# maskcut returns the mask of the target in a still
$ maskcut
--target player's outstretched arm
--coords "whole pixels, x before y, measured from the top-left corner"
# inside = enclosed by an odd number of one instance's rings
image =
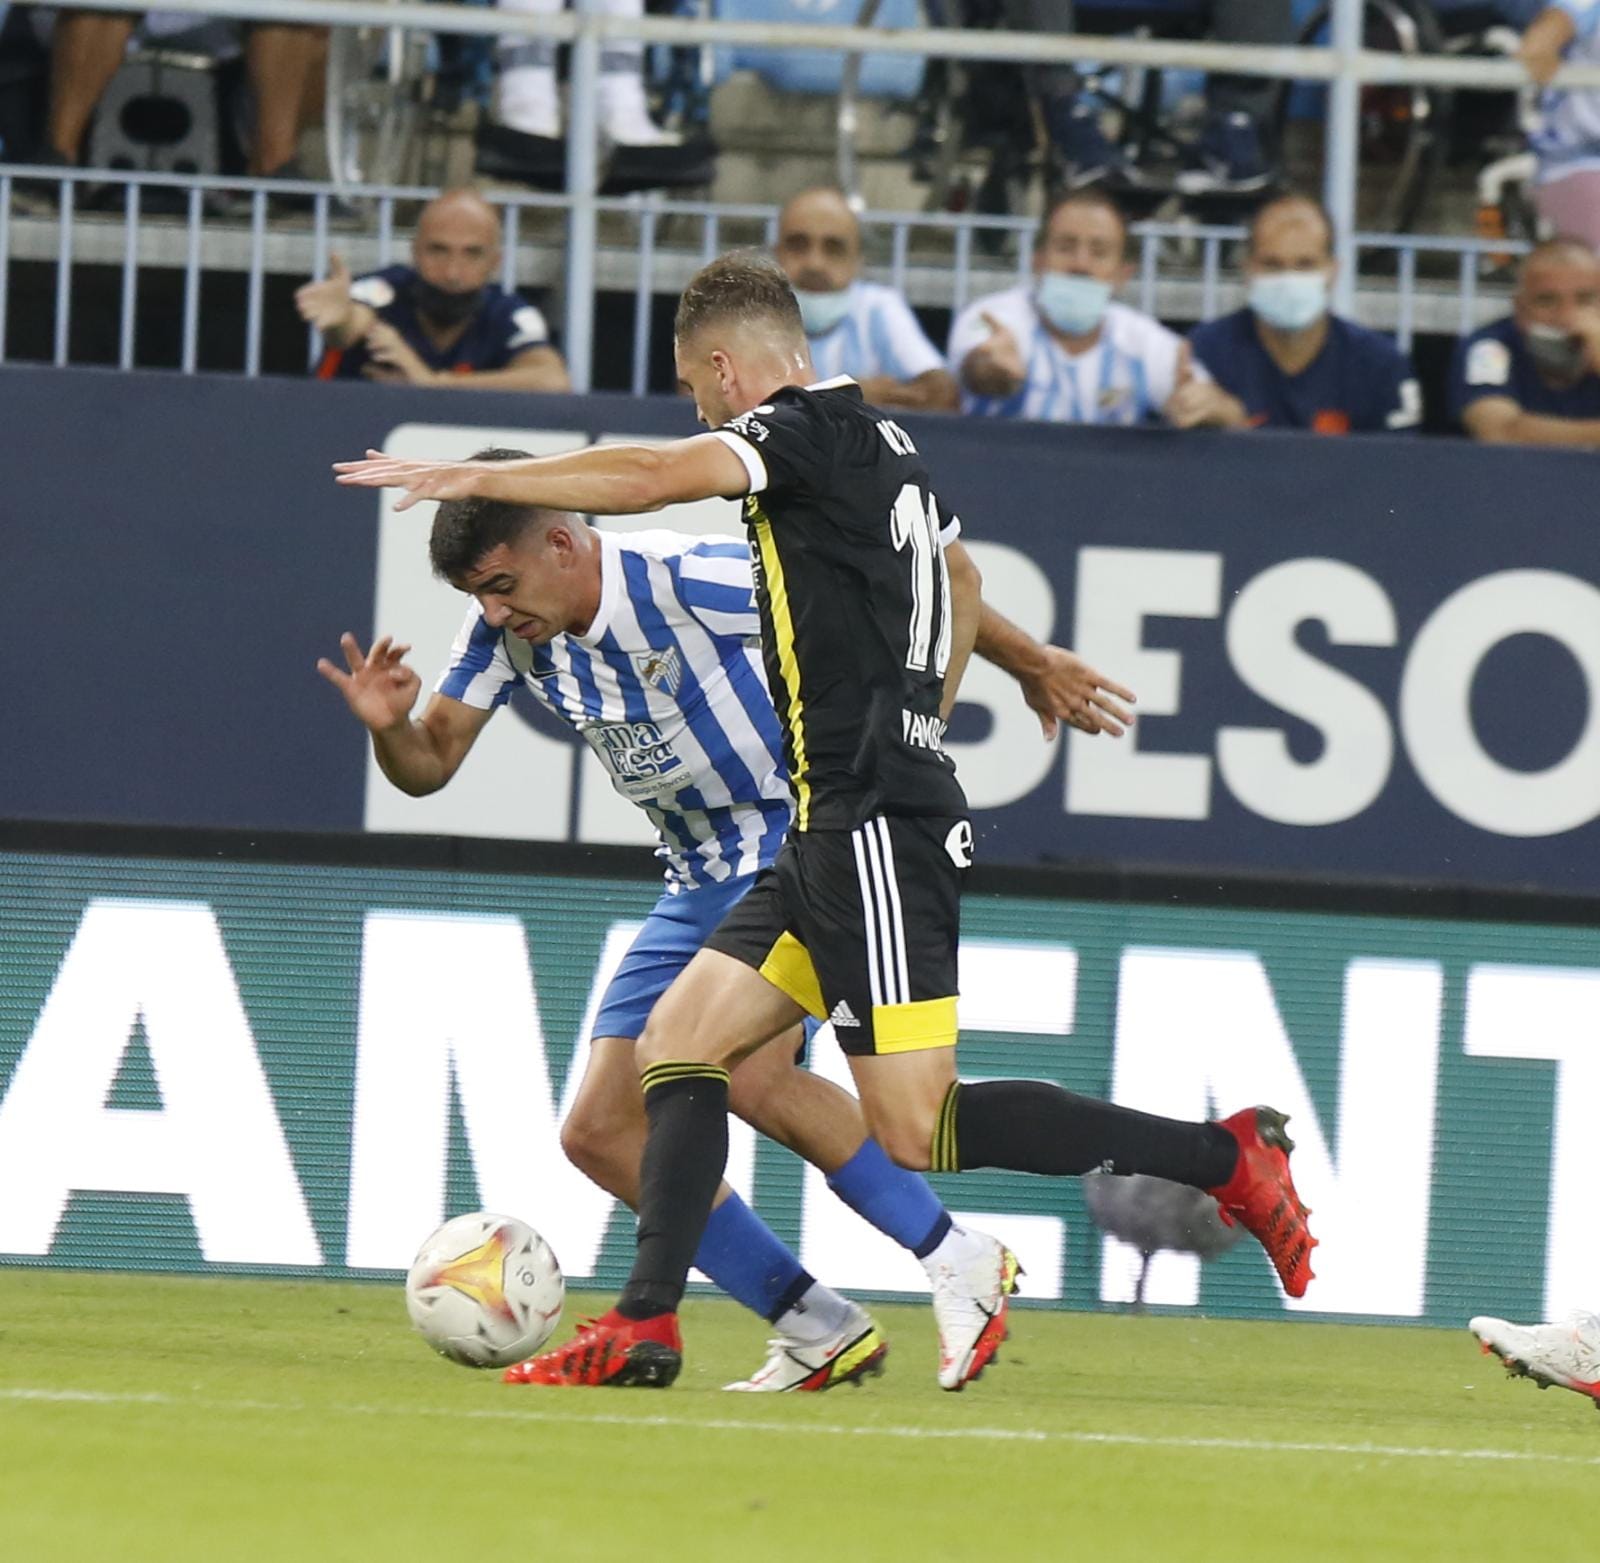
[[[1053,739],[1062,720],[1091,735],[1102,733],[1119,738],[1135,719],[1127,707],[1137,700],[1132,691],[1107,678],[1067,649],[1040,643],[986,603],[981,604],[975,647],[977,654],[1012,675],[1021,686],[1026,704],[1038,715],[1045,739]]]
[[[336,482],[346,486],[393,487],[406,491],[394,508],[402,511],[421,501],[476,497],[588,514],[631,514],[658,510],[668,505],[715,497],[738,498],[749,492],[750,479],[745,465],[723,441],[709,434],[660,446],[595,446],[567,454],[496,462],[400,460],[369,448],[363,460],[335,463]]]
[[[951,654],[944,680],[940,715],[947,720],[956,702],[960,685],[973,650],[982,606],[981,593],[981,573],[965,547],[957,540],[953,540],[943,548],[949,578],[952,616]]]
[[[347,632],[340,638],[347,671],[325,658],[317,660],[317,670],[344,695],[348,707],[369,731],[380,768],[396,787],[414,797],[442,789],[459,767],[491,713],[435,693],[419,721],[413,721],[410,714],[421,687],[419,676],[402,660],[409,649],[384,636],[365,653],[354,635]]]

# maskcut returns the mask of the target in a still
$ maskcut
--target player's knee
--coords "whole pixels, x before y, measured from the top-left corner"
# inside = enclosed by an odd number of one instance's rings
[[[621,1174],[619,1147],[631,1138],[626,1131],[632,1125],[625,1125],[608,1114],[576,1110],[561,1124],[560,1147],[570,1163],[596,1184],[615,1195],[626,1180]]]
[[[921,1172],[931,1169],[932,1125],[924,1126],[909,1118],[887,1124],[874,1125],[874,1136],[891,1160],[904,1169]]]

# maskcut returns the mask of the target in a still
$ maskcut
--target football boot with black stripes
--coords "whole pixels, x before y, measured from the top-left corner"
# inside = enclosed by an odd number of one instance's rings
[[[677,1378],[682,1362],[682,1344],[676,1313],[663,1314],[644,1320],[627,1319],[613,1310],[597,1319],[580,1320],[580,1332],[567,1343],[506,1369],[502,1378],[505,1383],[581,1386],[651,1387],[666,1388]]]

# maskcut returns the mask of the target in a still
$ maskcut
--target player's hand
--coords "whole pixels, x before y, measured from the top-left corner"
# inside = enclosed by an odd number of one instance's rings
[[[484,463],[397,459],[369,447],[364,460],[335,463],[336,482],[345,486],[392,487],[405,490],[404,496],[394,506],[395,511],[403,511],[422,501],[468,498],[475,494],[477,481],[488,465]]]
[[[371,364],[377,371],[368,378],[391,380],[396,376],[407,384],[426,385],[433,381],[436,375],[394,326],[375,319],[365,334],[364,342]]]
[[[348,325],[352,310],[351,275],[340,255],[332,254],[327,277],[304,284],[295,292],[295,304],[301,318],[322,334],[336,332]]]
[[[1120,738],[1135,719],[1127,707],[1137,702],[1133,692],[1107,678],[1070,651],[1056,646],[1045,646],[1042,667],[1018,679],[1027,705],[1038,715],[1045,740],[1054,739],[1061,721],[1091,735],[1103,733]]]
[[[342,670],[327,658],[318,659],[316,669],[342,693],[353,714],[374,733],[384,731],[408,720],[422,686],[419,676],[403,660],[411,647],[394,643],[388,635],[378,640],[367,654],[363,652],[355,636],[347,631],[339,639],[348,671]]]

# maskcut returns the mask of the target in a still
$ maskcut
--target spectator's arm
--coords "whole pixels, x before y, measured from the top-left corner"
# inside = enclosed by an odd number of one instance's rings
[[[565,392],[571,389],[567,368],[560,354],[552,346],[542,345],[526,349],[516,355],[505,368],[464,373],[437,372],[428,383],[436,386],[472,389],[541,392]]]
[[[337,349],[345,349],[364,338],[377,318],[373,309],[366,303],[354,297],[352,277],[341,257],[335,254],[330,257],[329,275],[325,278],[312,280],[298,288],[295,297],[297,310],[302,319],[319,331],[329,345]]]
[[[863,395],[869,403],[883,407],[919,411],[953,411],[959,406],[959,389],[953,376],[944,368],[932,368],[904,382],[887,376],[869,378],[861,382]]]
[[[1249,411],[1242,402],[1213,380],[1203,364],[1197,366],[1189,340],[1181,340],[1178,347],[1173,390],[1162,409],[1164,417],[1175,428],[1249,429],[1250,425]]]
[[[1564,51],[1576,37],[1577,25],[1573,16],[1559,5],[1550,5],[1540,12],[1524,32],[1517,55],[1533,82],[1542,87],[1548,84],[1560,67]]]
[[[1526,412],[1513,398],[1501,396],[1482,396],[1470,403],[1461,414],[1463,424],[1472,439],[1493,444],[1520,444],[1589,449],[1600,449],[1600,419],[1565,418]]]
[[[1016,335],[991,313],[983,311],[980,316],[982,324],[988,328],[989,335],[978,342],[960,360],[959,368],[962,381],[974,395],[1003,398],[1013,396],[1023,387],[1026,379],[1026,367]]]

